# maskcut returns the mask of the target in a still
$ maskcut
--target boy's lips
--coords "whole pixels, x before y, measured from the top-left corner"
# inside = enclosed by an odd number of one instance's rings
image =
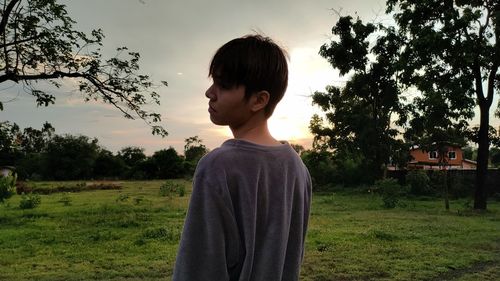
[[[208,110],[210,113],[215,112],[217,111],[209,104],[209,109]]]

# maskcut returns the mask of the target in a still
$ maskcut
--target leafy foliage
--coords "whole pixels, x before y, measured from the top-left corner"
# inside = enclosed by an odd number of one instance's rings
[[[406,120],[406,110],[399,98],[400,94],[400,89],[394,78],[396,74],[395,62],[397,58],[400,42],[393,29],[380,27],[370,24],[365,24],[360,20],[354,20],[349,16],[341,17],[331,31],[338,39],[322,46],[319,53],[328,60],[334,68],[338,69],[341,75],[349,75],[349,79],[344,87],[328,86],[325,92],[316,92],[313,96],[313,103],[317,105],[325,112],[326,120],[330,126],[324,126],[325,120],[316,115],[311,119],[310,128],[318,145],[319,141],[326,147],[333,150],[335,154],[359,155],[363,160],[365,173],[373,173],[367,176],[373,180],[382,176],[383,166],[389,163],[390,156],[403,148],[402,142],[396,139],[398,131],[391,126],[392,119],[398,117],[397,124],[403,124]],[[379,33],[383,33],[373,46],[370,45],[370,38]]]
[[[500,167],[500,149],[498,148],[492,148],[490,152],[491,158],[491,164],[496,167]]]
[[[180,178],[184,175],[183,166],[183,160],[177,153],[174,148],[170,147],[170,148],[157,151],[152,155],[152,159],[156,165],[157,169],[156,177],[161,179],[174,178]]]
[[[5,175],[0,175],[0,203],[2,203],[7,199],[11,197],[14,193],[16,182],[16,174],[13,174],[9,172],[9,174]]]
[[[92,177],[94,164],[97,157],[99,148],[97,139],[90,139],[85,136],[78,136],[66,135],[62,136],[56,135],[47,146],[45,159],[46,163],[44,171],[45,175],[52,175],[54,180],[63,180],[88,179]]]
[[[193,175],[198,162],[203,156],[209,152],[206,146],[202,143],[202,139],[197,136],[193,136],[186,139],[185,140],[184,152],[185,160],[185,169],[189,175]]]
[[[146,156],[142,147],[125,147],[120,150],[116,154],[100,146],[97,139],[92,139],[86,136],[64,135],[56,135],[54,129],[49,123],[45,123],[41,130],[30,128],[22,130],[14,123],[0,122],[0,165],[14,166],[20,179],[27,180],[61,180],[114,179],[154,179],[181,178],[187,176],[192,176],[198,160],[208,151],[198,137],[189,138],[197,140],[196,144],[189,144],[187,152],[191,161],[187,160],[172,147],[154,152],[152,156]]]
[[[34,96],[38,106],[46,106],[55,103],[55,96],[37,86],[37,81],[47,81],[55,87],[61,87],[59,80],[64,79],[69,79],[75,82],[79,91],[85,92],[85,100],[99,100],[111,104],[121,111],[126,118],[139,117],[151,126],[153,134],[167,135],[166,129],[158,125],[161,120],[161,115],[157,113],[146,111],[143,106],[152,103],[160,105],[159,94],[154,90],[157,86],[152,82],[149,76],[139,73],[139,53],[130,51],[125,47],[116,48],[117,56],[107,59],[103,59],[101,53],[102,42],[104,35],[101,29],[92,30],[89,35],[74,28],[75,21],[69,16],[65,6],[56,0],[4,0],[1,6],[0,39],[0,83],[11,81],[17,83],[21,83],[28,93]],[[4,106],[0,102],[0,111]],[[162,85],[168,85],[163,80]]]
[[[21,200],[19,204],[19,207],[22,209],[33,209],[37,207],[41,204],[41,196],[37,194],[30,193],[28,194],[23,194]]]
[[[99,150],[93,166],[93,177],[98,178],[111,179],[120,177],[126,168],[124,161],[119,157],[114,156],[112,152],[102,148],[99,149]]]
[[[331,158],[331,154],[326,151],[318,150],[309,150],[304,152],[301,156],[302,160],[308,169],[312,179],[312,183],[314,190],[321,189],[329,184],[333,183],[336,175],[336,171],[333,162]]]
[[[426,150],[438,150],[441,155],[446,155],[446,147],[450,144],[465,145],[467,136],[472,134],[479,145],[477,163],[477,179],[474,208],[486,210],[486,196],[485,183],[487,172],[489,144],[497,142],[489,132],[489,110],[492,104],[494,93],[500,89],[500,44],[500,3],[495,0],[476,1],[406,0],[388,0],[386,13],[394,17],[394,23],[383,25],[365,24],[348,16],[340,18],[332,30],[335,37],[332,43],[321,46],[320,53],[343,75],[349,75],[349,80],[343,88],[328,86],[325,93],[315,93],[312,100],[325,112],[326,120],[331,126],[324,126],[322,117],[314,116],[311,122],[311,130],[315,136],[315,142],[332,149],[333,154],[343,150],[361,155],[372,171],[380,170],[380,165],[395,157],[392,151],[404,151],[404,146],[394,138],[397,134],[391,122],[406,129],[404,136],[409,145],[417,145]],[[468,122],[473,116],[476,103],[480,109],[480,123],[477,130],[468,130]],[[400,160],[403,153],[396,153]],[[444,157],[441,162],[446,165]]]
[[[425,170],[411,170],[413,171],[409,171],[406,175],[406,182],[410,187],[410,193],[416,195],[431,195],[433,194],[433,190],[430,185],[430,179]]]
[[[183,184],[179,183],[175,183],[168,181],[166,182],[160,186],[160,195],[164,197],[172,197],[173,194],[177,194],[180,198],[184,196],[186,192],[185,187]]]
[[[0,165],[10,165],[19,157],[20,153],[20,146],[18,136],[19,138],[20,130],[18,124],[12,124],[8,121],[0,122]]]
[[[486,195],[485,182],[487,173],[489,140],[489,110],[492,104],[494,95],[500,88],[500,74],[498,73],[500,64],[500,3],[495,0],[476,1],[406,0],[387,0],[387,13],[392,13],[398,28],[398,35],[404,39],[400,59],[401,72],[399,77],[405,85],[415,87],[424,95],[415,101],[421,114],[416,116],[411,127],[418,131],[429,131],[421,135],[430,137],[449,134],[451,129],[459,131],[465,127],[465,120],[472,117],[475,104],[479,105],[480,113],[480,124],[477,132],[478,150],[477,181],[474,205],[474,209],[486,209]]]
[[[24,178],[35,173],[39,173],[42,169],[42,165],[40,157],[40,153],[45,150],[55,131],[51,124],[47,122],[45,122],[40,130],[29,127],[21,130],[17,124],[6,121],[4,122],[0,122],[0,165],[17,166],[16,170],[20,178]]]
[[[401,198],[406,192],[404,188],[398,183],[396,179],[387,179],[379,180],[375,182],[375,186],[382,198],[384,208],[389,208],[391,209],[396,207]]]

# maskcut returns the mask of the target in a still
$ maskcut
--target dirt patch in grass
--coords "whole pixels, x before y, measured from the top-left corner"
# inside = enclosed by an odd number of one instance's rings
[[[495,253],[494,260],[486,261],[479,261],[472,264],[471,266],[462,268],[450,268],[450,270],[439,275],[431,280],[434,281],[459,280],[494,280],[487,277],[492,273],[496,275],[495,271],[496,272],[500,271],[500,239],[494,242],[491,250]]]
[[[495,267],[498,267],[500,260],[494,261],[476,262],[469,267],[456,269],[450,267],[450,271],[441,274],[430,280],[437,281],[458,280],[467,275],[477,274],[482,272],[486,272]]]

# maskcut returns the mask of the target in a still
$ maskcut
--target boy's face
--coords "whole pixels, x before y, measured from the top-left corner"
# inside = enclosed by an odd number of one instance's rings
[[[217,125],[229,125],[232,129],[237,128],[244,124],[253,115],[249,104],[245,98],[245,86],[236,86],[229,88],[225,88],[215,81],[206,91],[205,95],[209,100],[209,108],[210,118],[213,123]]]

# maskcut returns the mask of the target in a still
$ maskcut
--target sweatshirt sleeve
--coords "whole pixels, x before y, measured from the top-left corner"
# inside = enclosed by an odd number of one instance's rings
[[[237,226],[232,209],[231,199],[224,185],[227,185],[223,174],[214,172],[212,167],[208,173],[203,164],[199,165],[194,180],[192,193],[182,235],[173,275],[173,281],[223,280],[229,280],[232,268],[236,265],[239,255],[240,243]]]

